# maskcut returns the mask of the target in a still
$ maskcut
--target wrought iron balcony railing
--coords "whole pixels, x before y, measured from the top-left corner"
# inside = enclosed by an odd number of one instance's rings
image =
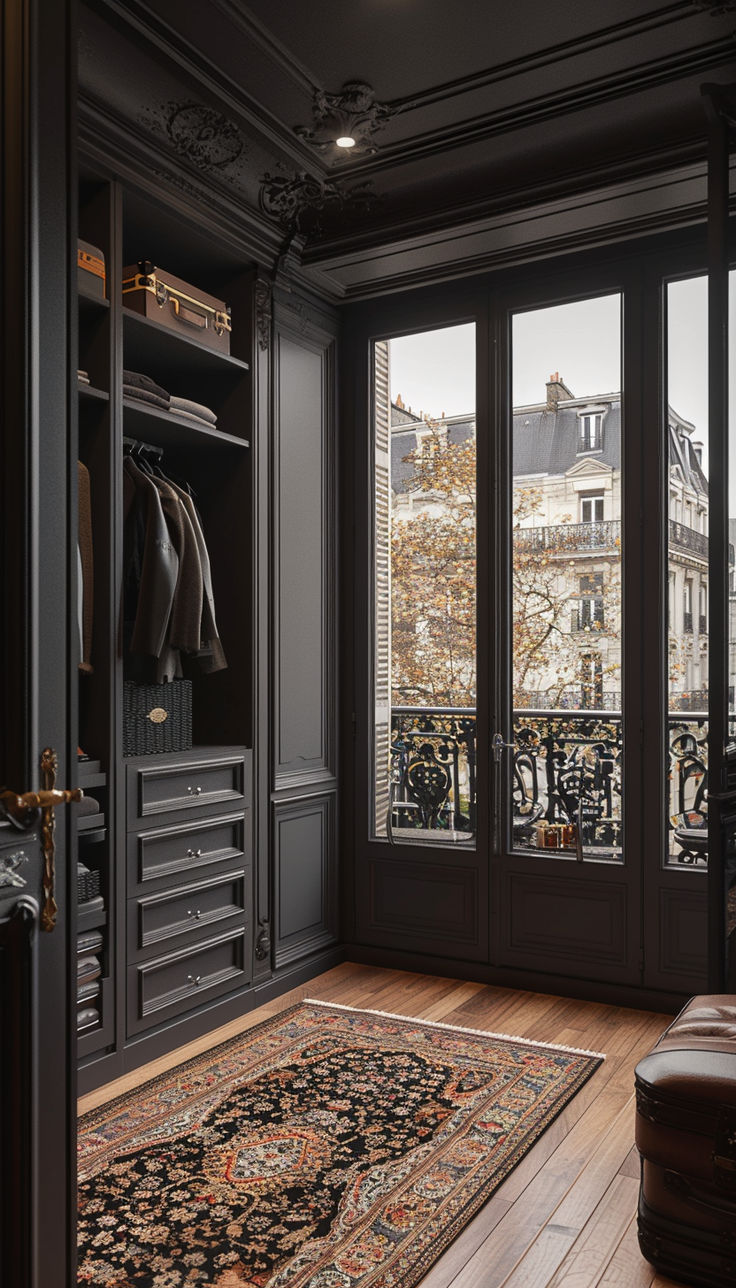
[[[621,542],[621,524],[619,520],[601,520],[584,523],[565,523],[527,528],[516,528],[513,533],[513,541],[516,548],[555,553],[571,551],[618,550]],[[704,561],[708,560],[708,538],[706,534],[670,519],[669,524],[669,544],[671,549],[679,550]]]
[[[513,533],[513,541],[515,548],[522,550],[555,552],[609,550],[614,551],[620,546],[621,522],[612,520],[602,521],[574,524],[568,523],[532,528],[516,528]]]
[[[572,823],[578,826],[584,857],[618,861],[622,854],[622,719],[619,710],[515,709],[513,727],[514,748],[510,765],[513,809],[510,829],[513,848],[537,848],[540,826],[545,823]],[[391,815],[393,828],[469,837],[475,832],[477,816],[476,713],[473,708],[397,707],[392,708],[391,771]],[[669,834],[667,862],[702,866],[707,860],[707,716],[703,711],[669,711],[667,763]]]
[[[669,541],[670,547],[682,550],[689,554],[697,556],[707,562],[708,556],[708,537],[704,533],[670,519],[669,524]]]

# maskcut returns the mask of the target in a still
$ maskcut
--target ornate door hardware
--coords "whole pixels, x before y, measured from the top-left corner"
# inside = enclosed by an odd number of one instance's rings
[[[0,811],[19,830],[28,830],[36,824],[40,810],[41,840],[44,861],[43,874],[43,887],[44,901],[41,916],[41,929],[47,932],[53,931],[56,923],[57,905],[55,899],[55,849],[54,834],[55,828],[54,809],[60,805],[79,801],[84,797],[81,789],[56,789],[55,785],[59,759],[52,748],[45,748],[41,757],[41,769],[42,787],[40,791],[19,794],[9,790],[0,791]]]

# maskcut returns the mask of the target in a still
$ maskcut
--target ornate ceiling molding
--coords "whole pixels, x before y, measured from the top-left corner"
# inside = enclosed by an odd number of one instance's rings
[[[314,127],[301,126],[295,127],[295,133],[322,154],[343,159],[358,155],[372,155],[378,150],[374,136],[400,109],[394,106],[377,102],[371,85],[360,81],[345,82],[340,93],[330,94],[318,88],[314,94],[313,107]],[[345,149],[337,146],[335,139],[346,136],[353,139],[353,145]]]
[[[239,168],[238,163],[246,157],[248,152],[245,136],[233,121],[212,108],[194,100],[167,102],[158,106],[143,109],[139,116],[140,123],[164,134],[177,154],[203,174],[214,172],[233,178]]]
[[[716,40],[661,59],[653,60],[557,90],[500,107],[496,110],[460,123],[417,134],[385,146],[377,157],[359,162],[361,175],[377,173],[388,168],[409,164],[421,158],[441,155],[458,147],[476,143],[508,132],[537,127],[565,115],[585,112],[600,105],[671,83],[686,75],[704,74],[721,67],[725,57],[733,58],[734,35]]]
[[[367,182],[348,187],[339,181],[321,180],[303,171],[297,172],[284,171],[280,174],[265,173],[261,181],[259,204],[264,214],[280,223],[292,237],[298,236],[306,241],[324,231],[325,226],[337,217],[341,219],[365,213],[378,198]]]

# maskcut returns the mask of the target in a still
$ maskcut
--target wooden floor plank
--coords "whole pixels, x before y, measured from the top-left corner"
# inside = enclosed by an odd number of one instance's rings
[[[638,1244],[636,1216],[632,1216],[625,1232],[614,1254],[599,1281],[598,1288],[652,1288],[655,1275],[653,1268],[641,1255]]]
[[[613,1256],[630,1222],[632,1209],[636,1204],[638,1193],[638,1183],[631,1177],[617,1176],[595,1209],[572,1248],[561,1264],[556,1274],[549,1281],[549,1288],[589,1288],[597,1284]]]
[[[657,1276],[638,1251],[634,1214],[638,1189],[638,1157],[633,1145],[632,1108],[633,1069],[668,1024],[669,1016],[487,985],[347,962],[207,1035],[81,1099],[80,1113],[130,1089],[309,997],[361,1009],[380,1010],[464,1027],[603,1052],[605,1061],[427,1274],[420,1288],[554,1288],[671,1288],[670,1281]]]

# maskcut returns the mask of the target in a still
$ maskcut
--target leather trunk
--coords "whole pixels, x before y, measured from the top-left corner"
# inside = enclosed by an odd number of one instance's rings
[[[641,1181],[638,1219],[640,1248],[658,1270],[682,1283],[718,1287],[736,1284],[736,997],[724,995],[693,998],[636,1069],[636,1143],[641,1156]]]
[[[217,351],[229,355],[231,327],[230,311],[226,303],[145,260],[123,268],[123,302],[126,307],[177,332],[188,339],[193,339]]]

